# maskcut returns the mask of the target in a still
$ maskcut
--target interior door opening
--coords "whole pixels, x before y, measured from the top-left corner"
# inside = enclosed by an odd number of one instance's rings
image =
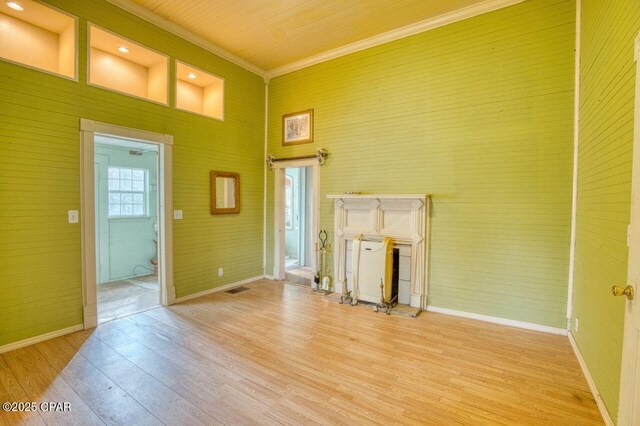
[[[96,279],[97,309],[98,323],[104,322],[153,308],[161,304],[160,270],[158,245],[160,228],[159,223],[159,186],[161,170],[159,166],[159,148],[157,144],[121,138],[103,134],[95,134],[94,164]]]
[[[286,281],[310,285],[313,279],[314,273],[313,268],[315,252],[313,245],[315,239],[313,233],[313,169],[310,165],[306,167],[295,167],[285,168],[284,173],[284,226],[285,240],[284,249],[286,277]]]

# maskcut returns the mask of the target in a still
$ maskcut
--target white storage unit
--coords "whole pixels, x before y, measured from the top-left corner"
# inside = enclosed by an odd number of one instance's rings
[[[398,268],[399,272],[398,289],[398,303],[408,305],[410,304],[411,283],[411,246],[404,244],[393,244],[393,249],[397,249],[399,252],[399,263]],[[346,283],[348,292],[353,290],[352,274],[353,268],[353,239],[346,240]]]
[[[374,303],[381,303],[381,283],[383,287],[385,301],[390,301],[392,296],[393,254],[393,243],[391,239],[386,237],[367,237],[359,236],[353,239],[352,258],[352,269],[354,272],[352,276],[355,284],[356,292],[355,296],[357,300],[361,300]]]

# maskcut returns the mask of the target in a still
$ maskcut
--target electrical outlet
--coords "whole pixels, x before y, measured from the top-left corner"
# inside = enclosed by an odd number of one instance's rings
[[[574,331],[577,333],[579,329],[579,319],[577,318],[576,317],[574,327]]]
[[[183,219],[183,211],[181,210],[174,210],[174,216],[173,214],[174,220],[179,220]]]
[[[223,272],[223,268],[219,268],[218,271],[218,277],[219,277],[223,276],[224,270]]]
[[[77,210],[69,210],[68,213],[68,223],[72,224],[79,223],[79,211]]]

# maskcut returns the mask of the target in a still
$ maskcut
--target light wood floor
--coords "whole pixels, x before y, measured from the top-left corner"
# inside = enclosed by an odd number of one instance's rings
[[[310,267],[298,267],[293,269],[285,271],[285,281],[291,283],[306,285],[310,286],[314,279],[314,273]]]
[[[160,305],[158,275],[149,275],[139,277],[101,284],[97,286],[98,316],[99,323],[108,321],[152,308]]]
[[[340,305],[304,287],[264,281],[248,284],[249,290],[234,295],[218,293],[166,308],[159,308],[100,325],[97,329],[73,334],[0,355],[0,401],[69,401],[72,412],[62,413],[0,414],[0,424],[115,424],[132,425],[163,424],[176,425],[203,424],[337,424],[516,425],[567,425],[602,424],[598,411],[566,337],[540,333],[426,312],[417,318],[376,314],[367,309]]]

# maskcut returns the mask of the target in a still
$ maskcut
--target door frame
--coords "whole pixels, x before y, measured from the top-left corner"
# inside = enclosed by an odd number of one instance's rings
[[[285,280],[285,234],[284,215],[285,201],[284,197],[285,177],[285,168],[308,167],[312,167],[312,190],[313,202],[312,217],[313,239],[314,247],[317,242],[319,227],[319,206],[320,196],[319,192],[320,176],[320,165],[317,158],[310,158],[306,159],[284,160],[275,162],[273,165],[275,175],[274,182],[274,266],[273,275],[276,280]],[[314,272],[316,269],[316,257],[312,256],[311,268]]]
[[[84,330],[97,326],[97,295],[95,231],[96,214],[95,209],[95,174],[94,166],[95,144],[95,133],[103,134],[157,145],[159,149],[158,184],[158,254],[159,266],[158,273],[161,305],[166,306],[175,303],[175,289],[173,281],[173,241],[172,214],[173,208],[172,191],[172,158],[173,136],[109,124],[86,119],[80,119],[81,214],[83,319]]]
[[[101,236],[97,237],[96,246],[96,265],[98,269],[96,273],[98,280],[97,284],[110,281],[110,250],[106,249],[104,254],[101,245],[102,244],[110,242],[107,234],[104,242],[100,231],[102,231],[102,223],[100,223],[100,214],[97,213],[95,227],[96,225],[96,234]],[[99,164],[98,160],[101,156],[106,163],[107,174],[108,172],[108,168],[109,156],[105,154],[96,154],[94,156],[94,167]],[[104,218],[106,225],[105,233],[110,234],[110,222],[109,224],[108,213]],[[99,183],[93,182],[96,184],[99,192],[106,188],[106,197],[108,197],[108,182],[105,183],[105,187],[101,188]],[[99,200],[102,194],[95,194],[95,207],[97,210],[100,206]],[[103,260],[105,260],[106,265],[104,265],[106,269],[102,270],[101,265]],[[108,199],[104,199],[108,211]],[[94,176],[99,176],[99,173],[94,173]],[[108,179],[105,175],[105,179],[108,181]]]
[[[631,301],[625,301],[625,314],[622,362],[619,399],[618,422],[619,426],[631,426],[633,410],[640,410],[638,406],[634,406],[640,398],[640,388],[636,388],[635,380],[640,373],[638,370],[640,361],[640,342],[636,341],[637,337],[636,325],[631,321],[633,315],[638,316],[639,312],[633,310],[640,310],[638,277],[640,277],[639,262],[629,262],[627,276],[628,284],[635,288],[635,299]],[[640,178],[640,34],[635,41],[634,55],[636,66],[635,104],[634,119],[633,168],[631,200],[631,216],[629,254],[630,259],[638,258],[640,251],[633,235],[640,232]]]
[[[298,263],[299,267],[304,267],[306,262],[305,261],[307,249],[307,223],[306,219],[307,215],[306,208],[307,195],[306,191],[307,171],[306,167],[299,168],[298,185],[298,228],[297,232],[298,248]]]

